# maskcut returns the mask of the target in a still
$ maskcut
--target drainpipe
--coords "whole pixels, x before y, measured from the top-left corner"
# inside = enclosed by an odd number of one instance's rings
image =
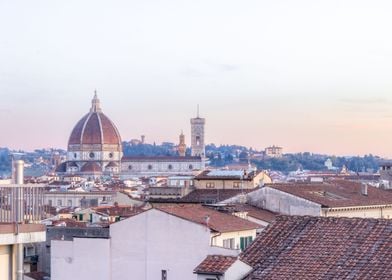
[[[221,235],[221,232],[220,232],[216,234],[211,237],[211,246],[216,246],[214,245],[213,244],[213,240],[217,237]]]
[[[18,186],[17,192],[14,193],[17,195],[15,209],[15,215],[16,235],[19,235],[19,225],[24,223],[24,198],[23,189],[21,186],[24,182],[24,173],[23,175],[24,167],[24,161],[20,160],[14,161],[15,167],[15,182]],[[24,246],[22,242],[18,244],[14,244],[13,247],[14,252],[13,252],[15,264],[15,271],[13,279],[18,280],[23,280],[24,276],[23,266],[24,264],[24,251],[23,253]]]

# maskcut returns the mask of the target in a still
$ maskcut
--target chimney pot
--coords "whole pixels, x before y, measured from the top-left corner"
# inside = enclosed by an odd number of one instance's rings
[[[368,185],[364,183],[361,185],[361,194],[365,196],[369,195],[368,194]]]

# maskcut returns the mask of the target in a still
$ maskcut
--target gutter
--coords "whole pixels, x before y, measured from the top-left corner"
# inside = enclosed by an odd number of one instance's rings
[[[218,233],[212,236],[211,239],[210,246],[215,246],[213,244],[213,240],[217,237],[218,237],[223,233],[219,232]]]

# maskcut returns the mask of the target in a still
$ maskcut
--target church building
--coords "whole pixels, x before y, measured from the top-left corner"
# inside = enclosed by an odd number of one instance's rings
[[[205,167],[204,120],[198,117],[191,120],[192,142],[192,156],[186,156],[185,136],[181,132],[180,139],[180,143],[178,147],[179,156],[153,157],[139,156],[127,157],[123,157],[122,143],[119,131],[113,122],[103,113],[100,105],[100,101],[95,93],[91,106],[90,111],[80,119],[74,127],[69,138],[67,153],[67,161],[59,165],[55,171],[60,175],[78,175],[86,177],[95,178],[102,176],[107,176],[118,175],[124,178],[147,176],[155,176],[184,175],[191,174],[196,170],[203,170]]]

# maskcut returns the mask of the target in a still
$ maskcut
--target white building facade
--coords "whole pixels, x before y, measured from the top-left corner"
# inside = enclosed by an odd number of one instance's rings
[[[210,246],[211,232],[206,226],[183,219],[156,209],[151,209],[142,213],[111,225],[110,230],[110,239],[94,239],[76,238],[72,241],[52,241],[52,258],[51,262],[52,272],[52,279],[61,280],[88,280],[127,279],[150,280],[162,279],[163,274],[168,279],[198,279],[193,272],[194,268],[208,255],[219,254],[236,256],[239,251]]]

